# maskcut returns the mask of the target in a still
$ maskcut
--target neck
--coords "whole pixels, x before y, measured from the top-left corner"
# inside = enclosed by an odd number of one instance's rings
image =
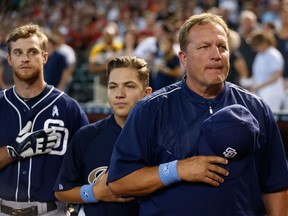
[[[19,96],[28,100],[39,95],[44,89],[46,87],[46,83],[45,82],[36,84],[28,84],[24,82],[20,84],[18,83],[17,85],[15,82],[15,90],[16,92]]]
[[[191,90],[202,97],[206,99],[212,99],[216,97],[221,91],[224,87],[224,82],[220,84],[211,85],[207,86],[203,86],[196,83],[195,84],[191,82],[187,82],[187,79],[186,81],[187,85],[189,88]]]
[[[114,114],[114,117],[117,124],[122,128],[123,128],[127,118],[126,116],[125,118]]]

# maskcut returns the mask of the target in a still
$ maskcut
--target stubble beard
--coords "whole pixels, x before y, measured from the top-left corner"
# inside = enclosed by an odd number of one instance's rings
[[[31,71],[26,71],[20,72],[19,69],[14,68],[14,74],[17,79],[21,81],[23,81],[27,83],[31,83],[30,84],[35,82],[35,81],[39,79],[41,73],[40,69],[36,69],[34,68],[29,70]]]

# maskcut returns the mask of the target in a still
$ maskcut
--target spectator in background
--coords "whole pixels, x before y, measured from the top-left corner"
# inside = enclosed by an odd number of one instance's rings
[[[269,22],[265,22],[267,23],[262,24],[261,29],[265,32],[269,33],[270,32],[272,34],[274,34],[276,30],[276,28],[274,24],[275,23]]]
[[[159,0],[158,7],[158,11],[155,18],[156,18],[157,22],[159,20],[166,21],[164,20],[168,20],[175,16],[175,15],[174,11],[170,10],[172,9],[171,4],[173,4],[168,1],[162,1],[164,0],[160,1]]]
[[[238,24],[239,8],[239,1],[225,0],[220,0],[219,3],[218,7],[221,12],[222,16],[222,18],[227,24],[229,28],[234,30],[237,29]]]
[[[174,35],[168,34],[159,41],[159,50],[154,55],[154,67],[152,73],[152,86],[153,90],[157,90],[163,87],[167,86],[176,82],[180,80],[182,76],[182,71],[179,58],[174,49],[175,38]]]
[[[279,14],[281,9],[281,1],[279,0],[268,0],[270,1],[266,1],[266,5],[264,0],[263,3],[261,3],[259,5],[261,9],[259,11],[259,19],[260,19],[262,24],[265,25],[268,23],[271,23],[277,29],[279,28],[280,22]],[[263,5],[261,7],[261,4]]]
[[[124,32],[123,39],[123,48],[121,52],[120,51],[120,56],[134,56],[135,54],[135,50],[138,44],[138,35],[136,29],[134,29],[130,28],[132,29],[128,29]]]
[[[76,54],[74,50],[71,46],[66,43],[67,32],[61,31],[57,31],[58,43],[58,49],[59,53],[63,54],[65,57],[68,64],[68,68],[67,69],[63,75],[64,77],[61,79],[67,80],[65,91],[68,92],[70,84],[72,80],[73,74],[76,64]]]
[[[10,87],[14,84],[13,77],[13,72],[11,67],[7,61],[7,49],[6,38],[8,33],[5,31],[9,29],[7,29],[3,27],[0,31],[0,90],[2,90],[6,89]]]
[[[88,69],[90,73],[95,73],[96,75],[94,81],[94,102],[102,104],[108,104],[107,92],[107,88],[108,80],[106,74],[106,70],[107,62],[113,58],[119,55],[122,49],[122,43],[116,40],[117,32],[117,26],[111,22],[103,29],[102,36],[93,46],[91,50],[90,49],[88,64]]]
[[[138,45],[135,50],[135,55],[138,57],[143,58],[147,61],[149,65],[151,65],[150,63],[154,64],[153,63],[154,54],[158,51],[159,47],[159,41],[163,38],[168,34],[172,34],[172,31],[171,26],[170,26],[166,23],[162,21],[157,21],[153,26],[153,36],[146,37],[146,38],[141,41]]]
[[[249,76],[251,76],[252,70],[252,66],[256,53],[251,47],[250,45],[251,41],[251,35],[254,30],[257,29],[258,25],[257,21],[257,17],[255,13],[249,10],[245,10],[240,13],[239,20],[239,25],[238,32],[240,35],[241,41],[240,45],[239,50],[242,54],[244,58],[248,68],[249,73],[250,72]]]
[[[162,21],[158,21],[154,24],[153,29],[153,36],[148,37],[142,40],[138,45],[135,50],[135,55],[146,60],[151,68],[154,68],[155,66],[155,55],[160,52],[159,48],[159,44],[162,39],[169,35],[173,33],[171,26],[165,22]],[[153,71],[150,71],[151,75],[150,80],[150,85],[153,89],[153,81],[154,83],[153,75]]]
[[[143,22],[140,22],[144,24],[138,24],[137,29],[139,37],[139,42],[149,37],[153,37],[154,35],[154,29],[156,21],[156,15],[150,11],[145,11],[143,15]]]
[[[276,47],[281,53],[284,58],[284,68],[283,72],[284,80],[285,90],[288,91],[288,5],[284,7],[283,7],[280,13],[280,28],[275,32],[276,46]],[[284,108],[287,109],[288,107],[288,102],[286,96],[284,102]]]
[[[95,10],[95,14],[94,12],[87,17],[89,19],[85,19],[87,22],[87,24],[83,30],[84,30],[81,34],[81,40],[83,40],[84,45],[88,48],[101,38],[103,34],[103,30],[109,23],[107,19],[107,14],[104,8],[102,7],[95,7],[95,9],[91,8],[88,3],[84,9],[85,10]],[[80,22],[82,21],[80,20],[79,20]]]
[[[213,7],[225,8],[230,10],[229,14],[233,16],[234,21],[236,15],[239,19],[239,13],[248,8],[255,12],[260,18],[262,9],[268,1],[237,1],[225,0],[217,1],[213,0],[203,1],[163,1],[168,12],[176,15],[163,16],[161,11],[160,2],[155,0],[138,2],[131,0],[125,1],[125,4],[114,4],[115,1],[102,1],[98,0],[92,1],[82,1],[72,0],[65,3],[59,2],[56,4],[52,4],[51,1],[42,1],[28,0],[26,1],[17,1],[22,3],[17,8],[7,7],[11,3],[8,1],[1,1],[1,5],[0,10],[5,11],[1,16],[3,22],[1,22],[1,32],[4,27],[11,28],[11,17],[14,19],[12,25],[26,21],[38,23],[48,28],[55,29],[57,25],[65,23],[69,32],[68,41],[71,46],[77,51],[79,66],[86,69],[88,59],[87,54],[95,42],[101,37],[102,31],[108,22],[110,8],[117,10],[117,15],[113,18],[119,27],[122,23],[121,36],[125,30],[125,25],[128,23],[137,26],[137,31],[140,36],[140,40],[152,35],[153,33],[153,26],[155,22],[157,14],[160,14],[159,18],[166,22],[168,17],[175,19],[181,18],[179,22],[181,25],[191,13],[196,14],[202,11],[209,10]],[[247,47],[242,41],[240,50],[248,66],[249,72],[251,72],[252,62],[255,55],[251,57],[250,52],[243,52],[242,47],[245,51],[245,47],[249,50],[249,38]],[[84,83],[90,86],[91,82],[90,75],[88,79],[84,79]],[[241,34],[243,29],[239,21]],[[177,29],[178,24],[172,26]],[[146,20],[143,16],[148,15]],[[240,7],[235,7],[238,3]],[[235,8],[240,11],[235,12]],[[119,10],[122,13],[118,14]],[[83,57],[80,60],[79,56]],[[286,0],[282,0],[284,3]],[[92,97],[91,95],[88,100]]]
[[[0,90],[3,90],[8,88],[14,85],[13,77],[13,72],[9,64],[6,59],[7,58],[1,57],[1,53],[0,55]]]
[[[259,31],[255,31],[251,38],[251,46],[257,53],[253,63],[252,72],[251,84],[246,86],[249,90],[255,93],[260,97],[268,104],[272,111],[279,111],[283,103],[284,97],[284,84],[283,77],[284,63],[284,59],[280,51],[275,48],[275,39],[271,33],[267,32]]]
[[[46,64],[44,66],[44,78],[46,82],[50,85],[52,85],[59,89],[63,91],[66,91],[70,82],[71,78],[71,73],[69,69],[68,63],[65,56],[61,53],[58,50],[59,43],[58,38],[56,35],[49,31],[45,31],[48,38],[47,53],[48,51],[48,60]]]
[[[247,66],[246,62],[242,54],[239,50],[239,47],[241,42],[239,34],[235,31],[230,29],[228,41],[230,53],[230,68],[228,76],[226,80],[233,83],[238,85],[240,84],[242,79],[247,79],[250,73]]]

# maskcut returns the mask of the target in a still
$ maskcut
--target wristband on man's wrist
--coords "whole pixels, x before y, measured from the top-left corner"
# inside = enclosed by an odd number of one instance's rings
[[[8,154],[9,155],[11,159],[15,160],[20,158],[20,157],[16,151],[12,146],[7,146],[7,150]]]
[[[178,160],[175,160],[167,163],[160,164],[158,168],[158,172],[160,177],[160,179],[164,186],[167,186],[176,182],[182,181],[181,180],[178,174],[177,165]]]
[[[88,185],[83,185],[80,189],[80,195],[84,203],[95,203],[99,201],[95,198],[93,191],[93,186],[95,185],[91,184],[86,184]]]

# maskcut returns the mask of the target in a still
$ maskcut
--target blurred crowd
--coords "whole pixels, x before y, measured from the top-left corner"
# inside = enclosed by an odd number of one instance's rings
[[[288,0],[282,0],[196,0],[192,1],[180,0],[148,0],[144,1],[124,0],[68,0],[64,1],[50,0],[0,0],[0,58],[5,59],[6,53],[5,40],[9,31],[19,25],[29,23],[39,24],[47,34],[51,45],[49,59],[53,59],[45,69],[45,78],[49,84],[52,84],[65,91],[80,102],[91,102],[107,104],[105,67],[108,60],[118,55],[136,55],[145,59],[149,64],[151,72],[151,86],[156,90],[179,80],[185,72],[181,67],[177,54],[179,50],[177,39],[179,29],[185,20],[193,14],[198,14],[204,11],[210,11],[221,15],[231,29],[230,39],[231,63],[231,70],[227,80],[244,87],[264,98],[274,111],[288,109],[287,94],[288,82]],[[1,60],[0,69],[0,88],[4,89],[12,85],[13,81],[9,68],[5,60]],[[90,86],[89,90],[81,94],[82,91]],[[60,65],[65,60],[66,64]]]

